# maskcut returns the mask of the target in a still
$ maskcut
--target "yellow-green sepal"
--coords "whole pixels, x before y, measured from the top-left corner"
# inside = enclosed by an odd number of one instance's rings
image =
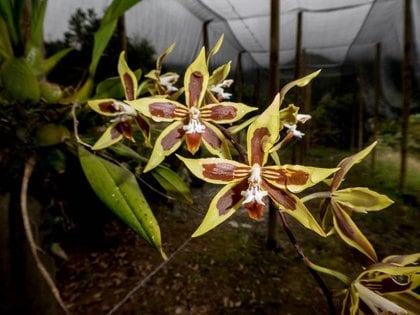
[[[394,202],[385,195],[380,194],[365,187],[356,187],[354,188],[350,188],[338,190],[333,192],[332,197],[335,201],[341,204],[354,211],[364,213],[372,211],[378,211],[383,209],[387,207]]]
[[[305,205],[301,202],[299,198],[293,195],[288,195],[295,200],[295,209],[286,209],[282,204],[277,204],[280,210],[278,211],[283,211],[295,218],[296,220],[308,229],[314,232],[323,237],[326,237],[325,231],[322,228],[312,215]],[[275,204],[277,202],[274,200]]]
[[[123,139],[123,135],[122,133],[114,134],[112,132],[113,128],[114,130],[118,124],[118,122],[114,122],[109,126],[97,141],[93,146],[92,149],[95,150],[99,150],[104,149],[118,142]]]
[[[342,160],[338,165],[339,169],[341,170],[337,171],[335,175],[331,184],[331,188],[333,192],[334,191],[339,187],[341,183],[344,179],[344,177],[353,165],[361,162],[371,151],[375,146],[377,144],[377,140],[370,145],[361,151],[353,155]]]
[[[145,167],[144,172],[147,172],[154,168],[158,165],[164,160],[166,156],[170,155],[178,149],[182,143],[183,137],[178,138],[174,140],[174,142],[167,146],[165,146],[165,141],[166,137],[170,137],[171,133],[176,133],[179,128],[182,128],[183,123],[179,121],[175,121],[163,130],[156,140],[150,157],[149,158],[148,162]]]
[[[280,94],[280,100],[279,98],[280,105],[283,101],[285,96],[289,90],[296,86],[299,87],[303,87],[310,83],[321,71],[322,70],[317,70],[317,71],[298,79],[288,83],[282,88],[279,94]]]
[[[333,213],[333,221],[334,227],[339,236],[350,246],[355,248],[364,254],[373,261],[376,262],[378,261],[377,255],[375,250],[369,241],[353,221],[348,213],[337,203],[332,200],[331,203],[331,209]]]
[[[123,87],[125,94],[125,99],[128,100],[133,100],[136,98],[138,85],[137,79],[134,73],[128,66],[125,57],[125,51],[122,51],[119,57],[118,66],[118,71]]]
[[[234,214],[234,213],[241,205],[242,200],[240,200],[226,211],[226,212],[221,215],[217,206],[219,199],[223,197],[227,192],[233,188],[238,183],[233,183],[225,186],[217,193],[213,199],[210,204],[207,212],[203,220],[197,230],[193,233],[192,237],[197,237],[202,235],[213,229],[225,221]]]
[[[192,107],[195,106],[200,107],[203,102],[204,97],[207,89],[209,78],[209,74],[206,62],[205,50],[206,49],[202,48],[198,56],[193,62],[187,69],[184,76],[185,97],[188,107]]]
[[[269,151],[278,140],[279,138],[279,130],[280,126],[279,121],[279,105],[280,96],[278,93],[268,108],[254,121],[251,124],[248,128],[247,137],[248,159],[249,161],[253,161],[255,159],[261,161],[261,165],[265,164],[267,160]],[[262,158],[258,156],[258,148],[254,148],[255,144],[254,141],[254,137],[260,134],[265,134],[260,140],[260,146],[263,153],[263,157]]]
[[[211,57],[215,55],[219,51],[224,39],[224,34],[222,34],[219,38],[215,45],[212,48],[209,52],[208,55],[207,60],[207,64],[209,64]]]

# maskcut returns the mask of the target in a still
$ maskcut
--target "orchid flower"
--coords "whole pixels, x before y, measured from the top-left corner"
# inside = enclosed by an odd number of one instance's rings
[[[176,44],[172,44],[161,54],[158,57],[156,61],[156,69],[150,71],[150,72],[144,76],[149,79],[153,82],[152,86],[148,89],[151,95],[171,95],[176,92],[180,90],[174,86],[177,82],[179,78],[179,74],[172,72],[162,73],[163,61],[167,55],[169,55],[173,50]]]
[[[367,256],[373,261],[377,262],[377,255],[372,245],[351,218],[352,212],[364,213],[382,210],[390,205],[394,202],[386,196],[371,190],[365,187],[358,187],[342,189],[338,189],[343,181],[345,176],[352,166],[362,161],[363,158],[367,156],[377,143],[375,142],[363,150],[353,155],[342,160],[337,167],[340,168],[334,175],[330,183],[330,191],[322,207],[323,211],[321,214],[324,226],[328,211],[331,211],[333,218],[333,223],[334,229],[343,240],[349,245],[355,248]]]
[[[225,87],[226,88],[228,88],[232,85],[233,81],[232,79],[227,79],[229,80],[224,80],[223,82],[219,83],[215,86],[210,88],[210,91],[217,94],[216,95],[218,100],[221,101],[224,99],[230,99],[230,98],[232,95],[233,94],[224,92]]]
[[[111,118],[110,125],[105,131],[98,141],[94,144],[93,149],[96,150],[102,149],[116,143],[125,137],[126,138],[134,142],[133,134],[131,125],[134,120],[145,138],[145,143],[150,146],[150,125],[147,119],[128,103],[136,98],[138,85],[137,79],[126,63],[125,56],[125,52],[122,52],[119,57],[118,68],[119,75],[125,92],[125,100],[121,101],[110,98],[105,99],[89,100],[88,105],[98,113]]]
[[[420,284],[420,253],[417,254],[388,256],[379,263],[374,264],[361,273],[351,284],[343,303],[342,315],[384,314],[401,315],[416,315],[420,307],[420,295],[418,291]]]
[[[187,69],[184,77],[184,81],[186,105],[180,103],[166,98],[156,97],[142,98],[128,103],[141,113],[157,122],[171,122],[171,124],[164,129],[157,139],[150,158],[145,168],[145,172],[150,170],[162,162],[165,157],[171,154],[180,147],[185,139],[189,153],[196,154],[202,142],[211,154],[229,158],[230,154],[227,142],[223,134],[214,124],[232,123],[240,119],[248,113],[257,109],[241,103],[225,102],[206,103],[205,99],[208,92],[209,73],[206,62],[205,51],[203,48],[196,59]]]
[[[272,166],[266,165],[270,149],[278,141],[280,124],[279,113],[279,105],[280,95],[278,94],[271,105],[249,126],[247,134],[247,155],[248,163],[242,163],[228,159],[218,158],[191,159],[179,157],[194,175],[207,182],[225,185],[212,200],[205,218],[193,236],[199,236],[212,229],[227,219],[239,208],[243,206],[247,209],[250,218],[257,220],[263,216],[267,199],[270,198],[279,209],[291,215],[306,227],[325,237],[324,232],[309,211],[295,194],[325,179],[338,169],[319,168],[296,165],[276,165]]]

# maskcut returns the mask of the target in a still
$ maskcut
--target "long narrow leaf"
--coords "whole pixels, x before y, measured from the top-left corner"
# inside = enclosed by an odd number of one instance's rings
[[[92,58],[91,63],[89,69],[89,73],[92,78],[95,73],[101,56],[106,47],[107,46],[116,26],[118,17],[122,15],[126,11],[136,4],[142,0],[114,0],[105,12],[102,20],[100,28],[95,32],[94,37],[94,45],[92,53]]]
[[[193,203],[191,192],[188,186],[179,176],[179,175],[170,169],[161,165],[160,165],[151,171],[151,173],[153,176],[165,190],[168,195],[184,201],[189,204]]]
[[[91,186],[100,200],[124,222],[151,245],[160,251],[165,260],[166,256],[162,249],[161,241],[160,228],[142,192],[139,187],[135,177],[129,170],[108,161],[98,156],[79,146],[79,157],[82,168]]]

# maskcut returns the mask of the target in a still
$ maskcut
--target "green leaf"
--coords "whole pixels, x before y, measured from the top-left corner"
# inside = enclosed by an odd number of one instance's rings
[[[2,57],[6,59],[11,58],[13,55],[13,50],[7,26],[3,19],[0,18],[0,38],[3,40],[0,40],[0,57]]]
[[[179,200],[184,200],[188,205],[193,203],[191,192],[187,184],[181,179],[177,173],[166,167],[160,165],[150,172],[153,176],[165,190],[168,195],[175,198]]]
[[[19,25],[20,19],[14,16],[14,10],[19,18],[20,10],[16,10],[13,7],[13,1],[0,1],[0,17],[4,20],[6,24],[8,29],[9,37],[13,45],[15,45],[19,43],[21,39],[21,35]],[[16,8],[20,7],[23,2],[22,0],[15,2]]]
[[[387,207],[394,202],[386,196],[378,193],[367,188],[363,187],[354,187],[356,188],[351,188],[339,190],[334,192],[332,196],[335,201],[355,211],[365,213],[369,211],[378,211],[383,209]]]
[[[119,77],[111,77],[102,81],[97,85],[95,94],[94,98],[97,99],[103,99],[107,98],[122,99],[124,98],[124,90]]]
[[[25,101],[38,102],[40,98],[40,89],[38,81],[27,61],[23,58],[11,58],[4,61],[3,65],[0,70],[0,79],[7,94],[12,100],[20,102],[21,101]]]
[[[100,59],[115,29],[117,23],[117,19],[126,11],[136,4],[142,0],[114,0],[111,4],[106,10],[102,19],[100,28],[95,32],[94,37],[94,45],[92,53],[92,58],[91,63],[89,67],[89,73],[92,78],[94,77]]]
[[[50,123],[40,126],[37,130],[35,137],[35,145],[42,147],[49,146],[53,146],[62,143],[70,138],[70,131],[63,125],[59,125]]]
[[[66,48],[57,52],[51,56],[43,60],[43,68],[44,74],[48,74],[58,63],[60,61],[71,51],[74,49],[72,48]]]
[[[91,186],[100,200],[124,222],[138,234],[144,238],[151,246],[159,250],[165,260],[166,256],[162,249],[160,230],[159,226],[142,192],[139,187],[135,177],[129,170],[106,160],[98,156],[79,146],[78,152],[82,168]]]

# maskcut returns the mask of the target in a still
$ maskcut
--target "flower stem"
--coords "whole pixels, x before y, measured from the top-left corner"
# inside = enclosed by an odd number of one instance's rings
[[[305,196],[299,199],[303,202],[304,203],[310,200],[317,198],[327,198],[331,197],[331,192],[329,191],[325,191],[321,192],[316,192],[309,195]]]
[[[330,291],[316,270],[312,269],[308,264],[308,260],[303,251],[301,247],[298,243],[294,235],[289,226],[287,219],[282,211],[279,210],[278,212],[284,229],[298,256],[302,259],[311,275],[318,284],[322,291],[327,301],[329,309],[329,315],[333,315],[337,314],[334,303],[333,304],[332,296]]]

